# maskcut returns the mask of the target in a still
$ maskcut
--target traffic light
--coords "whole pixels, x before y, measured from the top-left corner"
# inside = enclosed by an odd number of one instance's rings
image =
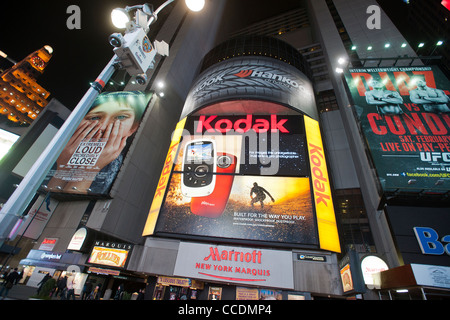
[[[0,114],[5,116],[11,121],[20,124],[29,124],[33,122],[48,103],[49,92],[36,82],[36,78],[42,74],[52,55],[52,48],[48,46],[44,47],[30,54],[24,59],[5,71],[0,76]]]

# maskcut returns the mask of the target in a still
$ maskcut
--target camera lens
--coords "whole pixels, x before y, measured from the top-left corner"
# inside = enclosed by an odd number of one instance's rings
[[[138,75],[136,78],[136,80],[137,84],[142,85],[146,84],[147,80],[147,76],[144,74],[140,74],[142,75]]]
[[[121,47],[123,43],[122,39],[123,40],[121,35],[117,33],[110,35],[109,40],[110,44],[114,47]]]

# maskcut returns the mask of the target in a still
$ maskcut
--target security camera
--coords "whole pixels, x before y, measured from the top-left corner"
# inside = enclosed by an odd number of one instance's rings
[[[119,33],[114,33],[109,36],[109,43],[114,47],[118,48],[123,46],[124,42],[124,37]]]
[[[148,78],[146,74],[144,72],[143,74],[139,74],[136,76],[136,80],[137,84],[141,85],[145,85],[147,82]]]

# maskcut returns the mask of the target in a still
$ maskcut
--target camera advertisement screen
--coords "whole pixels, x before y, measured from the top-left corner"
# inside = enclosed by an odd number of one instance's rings
[[[302,114],[260,114],[226,115],[218,114],[197,114],[185,118],[178,129],[182,134],[174,136],[152,206],[144,233],[182,238],[211,238],[244,242],[265,242],[281,246],[321,247],[321,224],[326,218],[317,223],[318,212],[322,207],[333,208],[327,173],[315,166],[325,165],[322,146],[308,145],[307,136],[320,140],[321,145],[320,130],[311,127]],[[204,154],[197,162],[187,164],[187,159],[192,159],[197,154]],[[263,109],[272,103],[250,101]],[[207,166],[202,159],[209,156],[216,159]],[[314,159],[314,168],[309,164],[311,155]],[[211,149],[203,146],[214,145]],[[340,251],[335,246],[333,250]]]
[[[303,178],[268,176],[245,176],[241,175],[233,176],[222,175],[217,177],[215,189],[210,195],[198,198],[184,196],[181,191],[181,173],[173,173],[165,203],[161,212],[157,227],[157,232],[185,235],[191,235],[232,239],[240,239],[281,243],[306,244],[317,246],[318,242],[312,204],[309,178]]]
[[[448,192],[450,183],[450,83],[443,73],[436,67],[432,66],[425,67],[398,67],[363,69],[350,69],[345,73],[346,80],[353,102],[356,115],[359,121],[382,187],[384,191],[399,191],[417,192],[426,191],[438,193]]]
[[[108,195],[112,185],[120,169],[126,154],[138,128],[150,97],[140,92],[110,92],[99,95],[63,150],[52,168],[43,183],[54,195],[65,194],[104,196]]]
[[[197,163],[197,162],[201,162],[203,161],[208,162],[211,160],[213,153],[213,144],[208,142],[204,143],[200,143],[194,144],[189,145],[186,156],[187,157],[187,161]]]

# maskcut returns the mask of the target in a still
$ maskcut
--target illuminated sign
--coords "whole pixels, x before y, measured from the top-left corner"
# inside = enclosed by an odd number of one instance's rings
[[[205,280],[257,285],[284,288],[293,288],[293,274],[292,253],[289,251],[283,251],[225,246],[214,246],[202,244],[180,242],[179,249],[174,271],[174,274]]]
[[[63,254],[61,253],[46,252],[42,252],[41,256],[40,254],[40,259],[42,260],[46,260],[57,261],[61,260]]]
[[[362,259],[361,264],[361,270],[363,275],[364,281],[367,286],[372,286],[375,284],[374,280],[373,275],[389,269],[387,265],[383,260],[378,257],[374,256],[367,256]]]
[[[38,250],[48,251],[52,251],[58,240],[58,238],[45,238],[42,242]]]
[[[105,269],[93,267],[89,267],[88,272],[88,273],[92,273],[108,275],[118,276],[120,273],[121,272],[117,270]]]
[[[288,105],[295,109],[304,113],[313,118],[318,119],[317,109],[315,105],[314,92],[311,82],[305,75],[296,68],[284,62],[272,58],[264,57],[237,57],[215,64],[199,75],[194,83],[186,100],[183,110],[184,117],[200,106],[211,105],[225,100],[229,101],[246,99],[272,101],[284,105]]]
[[[9,150],[19,137],[20,136],[9,132],[2,129],[0,129],[0,161],[3,157],[3,156],[7,154]]]
[[[105,241],[96,241],[95,245],[92,250],[89,258],[88,263],[108,266],[112,267],[123,268],[127,260],[129,253],[132,248],[132,245],[126,244],[117,243]]]
[[[449,229],[450,231],[449,207],[400,206],[387,205],[385,209],[390,229],[392,232],[396,246],[397,254],[405,264],[426,264],[448,266],[450,261],[450,240]]]
[[[316,214],[321,248],[332,251],[340,252],[340,247],[339,238],[332,199],[331,191],[323,147],[318,122],[307,117],[304,118],[306,129],[309,155],[311,171],[312,183],[314,191],[314,198],[316,209]]]
[[[401,67],[354,69],[349,69],[345,75],[347,84],[354,104],[354,108],[371,154],[382,188],[386,191],[400,191],[419,192],[423,190],[438,193],[448,192],[450,180],[450,82],[442,72],[435,66],[426,67]]]
[[[182,278],[168,277],[161,276],[157,278],[157,283],[164,286],[173,286],[186,287],[190,287],[191,285],[191,280],[186,278]]]
[[[176,237],[186,235],[195,238],[236,239],[249,243],[261,241],[286,245],[304,246],[339,252],[340,246],[334,214],[333,201],[318,122],[302,115],[279,115],[269,114],[222,115],[214,114],[189,116],[178,124],[163,168],[143,235],[156,235]],[[245,101],[246,105],[265,110],[279,105],[260,101]]]
[[[144,228],[143,235],[150,235],[154,233],[154,231],[159,213],[162,205],[167,186],[169,182],[169,178],[172,171],[172,167],[176,157],[178,145],[180,140],[182,136],[182,131],[186,121],[186,117],[178,123],[173,135],[171,144],[164,165],[157,187],[149,213],[146,223]]]
[[[79,228],[74,234],[67,248],[69,250],[80,250],[82,247],[86,239],[87,235],[87,229],[85,228]]]
[[[230,119],[222,117],[217,121],[215,121],[214,130],[212,126],[212,122],[218,117],[214,115],[207,118],[204,116],[200,116],[200,117],[196,131],[198,133],[202,133],[205,129],[207,133],[212,133],[216,132],[221,133],[226,133],[234,129],[235,132],[241,133],[245,133],[250,130],[252,130],[257,133],[272,132],[276,132],[289,133],[289,131],[283,126],[287,119],[278,120],[276,115],[270,115],[270,121],[267,119],[256,118],[253,123],[253,115],[248,115],[243,119],[236,120],[234,123]]]
[[[341,270],[340,268],[340,273],[343,289],[344,292],[352,291],[354,289],[351,271],[350,268],[350,264],[346,264]]]
[[[422,254],[429,255],[441,255],[445,254],[450,255],[450,235],[445,235],[439,241],[439,236],[437,232],[433,229],[428,227],[414,227],[414,233],[420,247]]]

